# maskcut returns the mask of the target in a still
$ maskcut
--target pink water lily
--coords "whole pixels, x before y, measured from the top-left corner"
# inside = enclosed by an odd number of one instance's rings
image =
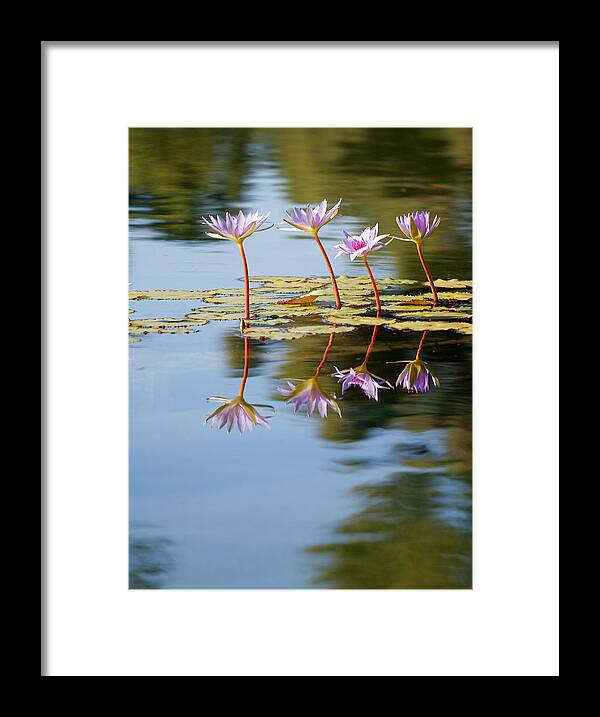
[[[345,230],[343,230],[345,237],[342,243],[334,246],[333,248],[339,250],[335,258],[343,254],[347,254],[352,262],[357,257],[363,257],[372,252],[383,248],[387,245],[382,240],[390,236],[389,234],[378,235],[378,223],[373,227],[368,227],[364,229],[360,235],[351,235]]]
[[[313,233],[317,232],[334,218],[338,213],[342,198],[328,210],[327,207],[327,201],[325,198],[320,204],[314,205],[307,204],[306,208],[296,207],[286,211],[288,218],[284,217],[284,221],[296,229],[306,232]],[[293,231],[284,228],[285,231]]]
[[[316,376],[305,381],[295,384],[288,380],[288,388],[282,387],[278,387],[278,391],[286,398],[286,403],[292,404],[294,413],[306,406],[307,414],[310,417],[316,409],[323,418],[327,418],[328,409],[334,410],[341,418],[341,411],[334,394],[328,394],[321,389]]]
[[[206,232],[207,236],[214,238],[223,238],[233,241],[238,245],[241,255],[244,273],[245,314],[241,322],[242,330],[247,327],[250,317],[250,293],[248,265],[243,245],[243,241],[254,232],[259,230],[271,213],[262,215],[257,211],[251,212],[246,215],[240,210],[236,216],[227,212],[225,217],[209,215],[209,220],[202,216],[202,221],[217,233]]]
[[[237,215],[227,212],[224,217],[220,215],[213,216],[209,214],[209,219],[202,217],[202,221],[213,230],[214,233],[206,232],[207,236],[214,238],[223,238],[237,242],[241,242],[261,227],[270,215],[270,211],[262,216],[258,211],[250,212],[245,216],[241,209]]]
[[[360,235],[351,235],[344,230],[345,237],[342,243],[338,244],[333,248],[338,249],[338,253],[335,258],[339,257],[342,254],[347,254],[352,262],[357,256],[361,257],[364,263],[373,287],[376,303],[378,317],[381,313],[381,303],[377,286],[370,266],[367,259],[367,255],[371,252],[384,248],[387,245],[382,240],[391,235],[388,234],[378,235],[378,223],[373,227],[366,227]]]

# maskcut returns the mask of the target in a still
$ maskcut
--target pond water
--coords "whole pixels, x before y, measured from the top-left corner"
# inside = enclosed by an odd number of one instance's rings
[[[401,390],[382,390],[376,402],[355,388],[346,392],[339,404],[344,417],[295,414],[277,390],[288,379],[308,379],[321,362],[330,338],[326,333],[290,341],[250,340],[248,355],[236,321],[214,321],[191,334],[148,334],[130,346],[130,588],[470,588],[471,581],[471,337],[451,331],[428,331],[421,353],[441,382],[426,394],[409,394]],[[354,233],[378,221],[382,232],[398,233],[393,217],[412,209],[429,209],[443,217],[442,225],[423,247],[434,277],[471,279],[471,132],[467,129],[352,129],[130,129],[130,290],[241,287],[242,264],[235,244],[206,237],[199,217],[233,209],[270,211],[277,223],[287,208],[343,197],[340,215],[319,234],[332,259],[343,228]],[[251,236],[245,244],[251,275],[326,276],[326,268],[312,237],[273,229]],[[236,396],[248,358],[245,397],[250,403],[273,405],[270,431],[258,426],[250,433],[218,431],[204,421],[218,405],[207,401],[210,396]],[[414,331],[392,331],[383,326],[377,330],[368,369],[394,382],[403,365],[387,363],[413,358],[423,335]],[[340,394],[333,367],[348,368],[361,362],[374,334],[371,326],[335,335],[321,373],[321,388]],[[375,276],[425,280],[413,244],[394,242],[370,257]],[[130,301],[134,318],[183,317],[200,301],[147,301]],[[334,262],[335,273],[362,277],[365,267],[341,257]]]

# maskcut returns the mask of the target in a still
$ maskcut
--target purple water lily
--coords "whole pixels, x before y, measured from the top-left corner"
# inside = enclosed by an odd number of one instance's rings
[[[396,218],[396,222],[405,237],[397,237],[404,241],[412,241],[416,243],[421,241],[425,238],[433,233],[440,223],[440,218],[436,215],[431,219],[430,211],[415,211]]]
[[[335,217],[338,213],[342,198],[338,202],[328,210],[327,207],[327,200],[325,199],[318,205],[311,206],[310,204],[303,208],[296,207],[287,211],[288,218],[284,217],[284,221],[295,229],[312,234],[320,250],[328,269],[336,304],[337,309],[341,308],[341,300],[335,276],[330,262],[326,252],[318,236],[318,231]],[[285,231],[293,231],[293,229],[282,228]]]
[[[430,380],[433,386],[439,386],[439,380],[431,371],[427,363],[419,359],[406,362],[406,366],[399,375],[396,382],[396,387],[400,386],[405,389],[410,393],[427,393],[430,389]]]
[[[251,431],[255,425],[260,425],[270,430],[271,428],[268,422],[269,417],[262,416],[257,410],[258,404],[254,405],[249,404],[240,394],[233,399],[229,399],[222,397],[212,397],[208,400],[218,401],[224,404],[215,410],[211,415],[206,418],[206,422],[210,422],[219,429],[226,427],[227,431],[231,432],[232,428],[237,427],[242,434],[247,430]]]
[[[334,246],[333,248],[339,250],[335,258],[337,258],[342,254],[347,254],[352,262],[357,257],[362,257],[372,252],[383,248],[387,245],[381,240],[391,236],[388,234],[378,235],[378,223],[373,227],[368,227],[364,229],[360,235],[351,235],[345,230],[343,230],[345,237],[342,243]]]
[[[396,218],[396,222],[405,237],[394,237],[404,241],[412,241],[416,246],[417,252],[431,288],[434,306],[438,306],[438,297],[434,281],[424,258],[421,247],[422,240],[431,235],[440,224],[440,219],[436,214],[431,220],[429,211],[416,211]]]
[[[257,211],[251,212],[246,215],[240,210],[237,215],[227,212],[225,216],[217,215],[214,218],[211,214],[208,219],[202,216],[202,221],[216,233],[206,232],[207,235],[213,238],[224,238],[237,242],[241,242],[261,227],[270,215],[270,212],[266,214],[262,215]]]
[[[335,367],[336,371],[333,375],[341,381],[342,394],[349,388],[353,386],[359,387],[365,394],[370,399],[378,400],[378,391],[382,389],[388,389],[393,387],[388,381],[369,372],[364,364],[359,367],[342,370]]]
[[[323,419],[327,417],[328,409],[335,410],[341,418],[341,411],[334,394],[328,394],[323,391],[319,385],[318,378],[315,376],[296,385],[288,380],[288,388],[282,387],[278,387],[279,393],[286,397],[286,404],[292,404],[294,413],[306,406],[307,414],[310,417],[316,409]]]
[[[338,213],[342,198],[328,210],[327,207],[327,200],[325,199],[319,204],[313,206],[309,204],[305,208],[295,207],[285,212],[289,217],[282,219],[296,229],[314,234],[333,219]],[[284,227],[283,231],[293,231]]]
[[[227,213],[224,218],[218,214],[215,218],[211,214],[209,220],[202,216],[202,221],[217,233],[206,232],[207,235],[213,238],[223,238],[233,241],[238,245],[241,255],[244,273],[244,283],[245,313],[240,325],[243,330],[247,327],[250,317],[250,293],[248,265],[243,245],[243,241],[254,232],[259,230],[271,213],[261,215],[257,210],[246,215],[240,210],[237,216]]]

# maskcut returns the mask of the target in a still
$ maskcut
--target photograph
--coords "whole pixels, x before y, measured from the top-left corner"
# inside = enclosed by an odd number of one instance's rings
[[[472,368],[473,306],[478,299],[472,272],[472,127],[128,127],[128,338],[129,366],[129,591],[223,589],[472,590]]]

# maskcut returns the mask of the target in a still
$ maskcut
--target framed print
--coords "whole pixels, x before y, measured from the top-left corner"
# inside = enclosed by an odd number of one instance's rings
[[[557,412],[558,338],[558,43],[412,43],[46,42],[42,46],[45,323],[44,622],[43,676],[557,676],[558,534]]]

